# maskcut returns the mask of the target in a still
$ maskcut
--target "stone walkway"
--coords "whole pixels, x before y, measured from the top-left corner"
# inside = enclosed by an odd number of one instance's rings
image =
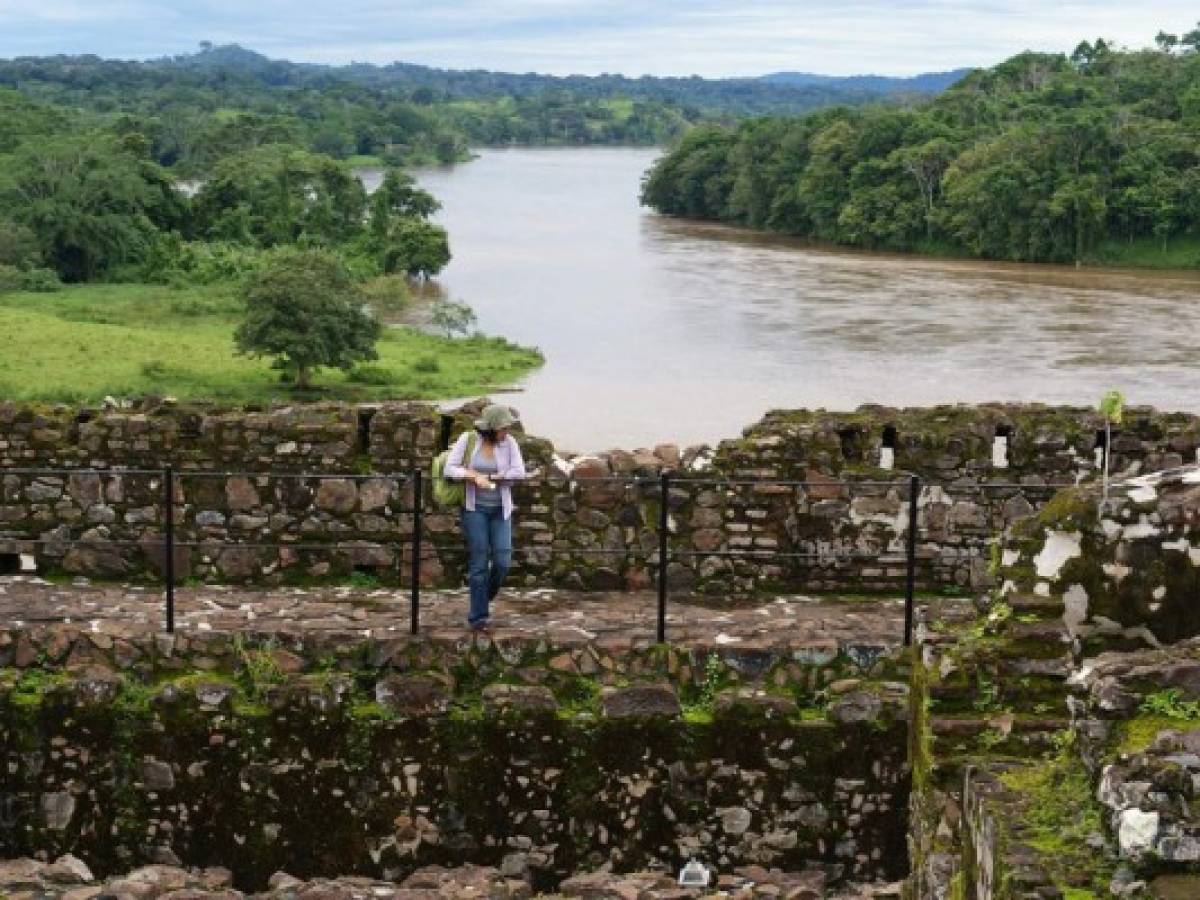
[[[754,605],[708,606],[678,602],[668,603],[667,636],[670,642],[686,646],[734,646],[747,649],[781,650],[834,641],[841,645],[866,643],[891,649],[903,643],[903,601],[897,598],[823,598],[789,595],[766,598]],[[208,586],[179,589],[176,594],[176,629],[179,633],[252,631],[257,633],[352,634],[381,639],[408,634],[410,619],[409,597],[404,591],[343,587],[252,589]],[[493,607],[496,638],[545,639],[554,646],[596,642],[613,651],[643,647],[655,641],[657,598],[654,593],[582,593],[545,589],[506,591]],[[160,589],[134,585],[58,584],[27,576],[0,577],[0,628],[42,627],[57,624],[86,625],[88,630],[130,636],[164,628],[164,603]],[[421,632],[436,640],[457,639],[465,633],[466,591],[423,591],[421,597]],[[971,614],[971,603],[960,599],[921,600],[930,617],[953,619]]]

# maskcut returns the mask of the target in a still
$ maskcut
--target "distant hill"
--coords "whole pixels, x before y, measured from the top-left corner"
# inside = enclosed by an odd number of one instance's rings
[[[925,73],[909,77],[892,77],[868,74],[849,76],[831,76],[800,72],[779,72],[762,76],[759,80],[767,83],[797,86],[836,86],[852,90],[881,94],[902,93],[913,93],[936,94],[948,89],[970,73],[973,69],[961,68],[950,71]]]
[[[845,77],[783,72],[756,78],[707,79],[696,76],[662,77],[631,77],[613,74],[556,76],[533,73],[511,73],[486,70],[451,70],[401,62],[382,65],[357,63],[335,66],[274,60],[238,45],[206,46],[200,52],[152,61],[142,64],[155,69],[173,68],[204,72],[227,71],[249,76],[269,84],[311,87],[343,82],[380,90],[411,90],[423,88],[434,93],[436,99],[465,100],[536,97],[553,92],[565,92],[580,98],[601,99],[616,97],[691,105],[701,112],[725,115],[796,114],[831,105],[857,105],[882,100],[940,93],[971,70],[924,74],[908,78],[867,75]]]

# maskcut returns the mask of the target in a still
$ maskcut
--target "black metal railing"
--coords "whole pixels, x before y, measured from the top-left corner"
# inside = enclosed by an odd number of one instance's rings
[[[254,549],[318,550],[328,552],[363,549],[363,544],[395,544],[398,581],[406,544],[410,549],[409,572],[410,632],[415,635],[420,632],[422,565],[424,538],[427,476],[416,467],[405,474],[345,474],[300,472],[181,470],[169,465],[161,469],[0,469],[0,476],[53,477],[92,475],[102,478],[148,477],[162,480],[160,498],[162,511],[161,546],[165,630],[176,631],[176,553],[180,548],[221,546]],[[412,508],[391,508],[397,516],[411,516],[412,530],[408,541],[357,541],[351,546],[339,541],[310,543],[282,540],[258,543],[222,540],[178,540],[177,531],[178,496],[186,480],[235,478],[287,480],[394,481],[398,486],[411,485]],[[802,561],[821,563],[831,560],[896,561],[891,553],[826,553],[782,551],[776,548],[721,550],[672,550],[670,546],[671,490],[675,486],[736,488],[765,486],[848,490],[865,487],[876,491],[907,490],[907,531],[904,544],[904,645],[912,644],[918,567],[919,503],[923,486],[936,487],[913,474],[905,480],[881,481],[824,479],[811,481],[762,478],[714,478],[681,476],[666,470],[656,477],[623,476],[535,478],[530,483],[586,485],[616,483],[642,488],[658,488],[657,549],[654,562],[657,598],[656,641],[666,642],[670,560],[717,558],[763,561]],[[75,539],[60,537],[28,538],[0,533],[0,546],[13,545],[66,547],[71,546],[148,549],[154,542],[143,535],[141,540]],[[647,553],[646,548],[534,547],[517,549],[516,553],[544,556],[630,556]],[[1057,490],[1057,486],[990,482],[944,485],[956,493],[973,489],[1030,492]],[[464,552],[462,548],[437,546],[437,554]],[[156,493],[152,479],[146,495]]]

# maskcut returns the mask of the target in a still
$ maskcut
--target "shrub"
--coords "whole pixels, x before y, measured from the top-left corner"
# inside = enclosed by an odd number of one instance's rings
[[[395,373],[386,367],[377,365],[364,364],[355,366],[347,375],[347,381],[357,384],[377,386],[386,386],[396,383]]]
[[[433,325],[443,331],[448,339],[452,337],[457,333],[465,335],[476,322],[476,316],[473,310],[467,304],[448,300],[439,300],[433,306],[431,312],[431,321]]]
[[[399,312],[407,308],[412,303],[412,295],[406,278],[398,276],[380,276],[365,282],[363,286],[363,291],[372,307],[381,312]]]
[[[11,292],[23,290],[24,276],[23,272],[14,265],[0,264],[0,293]]]
[[[23,290],[41,293],[51,293],[61,290],[63,285],[57,273],[50,269],[44,268],[33,268],[24,272],[22,280]]]
[[[429,374],[441,372],[440,362],[434,357],[428,356],[424,356],[419,358],[412,364],[413,371]]]

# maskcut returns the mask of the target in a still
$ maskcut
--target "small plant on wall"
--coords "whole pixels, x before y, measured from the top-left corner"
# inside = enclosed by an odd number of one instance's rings
[[[1101,511],[1106,507],[1108,496],[1112,432],[1112,425],[1121,425],[1125,400],[1122,392],[1115,390],[1110,390],[1100,399],[1099,410],[1104,417],[1105,429],[1105,443],[1103,457],[1102,492]]]

